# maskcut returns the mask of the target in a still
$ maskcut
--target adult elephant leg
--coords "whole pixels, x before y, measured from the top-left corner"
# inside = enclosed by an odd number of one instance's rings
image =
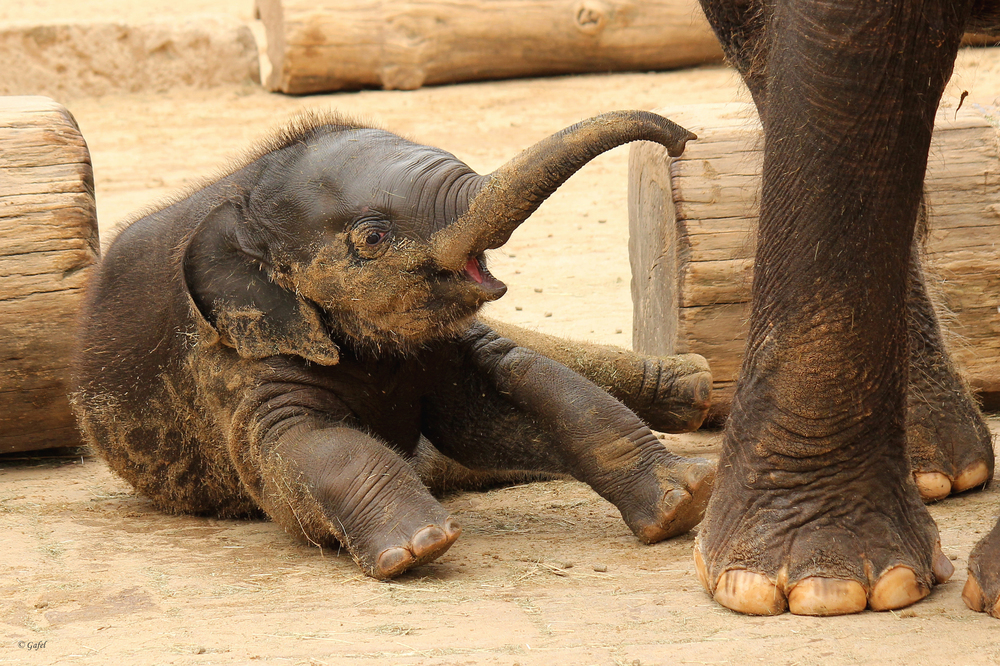
[[[968,607],[977,611],[986,612],[995,617],[1000,618],[1000,520],[994,527],[973,549],[969,557],[968,578],[962,594],[964,600]],[[977,13],[969,30],[1000,36],[1000,2],[983,2],[976,5]]]
[[[926,289],[918,241],[915,245],[911,260],[907,301],[907,317],[910,355],[906,415],[907,451],[915,480],[922,498],[926,501],[940,500],[950,494],[984,486],[993,477],[994,457],[991,434],[967,386],[960,377],[947,352],[938,320]]]
[[[993,529],[975,545],[969,557],[968,577],[962,593],[963,600],[970,609],[981,612],[985,612],[1000,619],[1000,549],[1000,519]]]
[[[936,527],[923,505],[909,471],[905,448],[905,393],[908,355],[905,305],[911,245],[935,111],[951,69],[964,26],[963,3],[838,1],[817,3],[776,0],[762,9],[766,33],[755,32],[752,66],[764,68],[755,94],[764,128],[765,142],[761,209],[747,349],[723,446],[716,488],[696,543],[695,559],[702,583],[722,605],[747,613],[833,614],[902,607],[918,600],[953,571],[939,547]],[[709,17],[726,14],[708,7]]]

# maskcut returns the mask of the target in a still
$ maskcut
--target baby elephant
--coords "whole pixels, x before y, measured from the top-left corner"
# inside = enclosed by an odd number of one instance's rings
[[[711,378],[702,358],[648,359],[608,348],[576,347],[538,336],[519,344],[475,317],[482,304],[502,296],[507,288],[488,271],[483,252],[498,247],[566,179],[597,154],[632,140],[654,140],[678,154],[693,135],[667,120],[646,112],[616,112],[585,121],[544,140],[488,176],[480,176],[449,153],[410,142],[388,132],[327,115],[302,118],[216,181],[126,226],[110,246],[88,290],[74,371],[73,404],[86,439],[124,479],[166,511],[238,516],[265,513],[291,533],[320,546],[342,544],[367,574],[384,579],[442,555],[460,534],[460,527],[420,480],[417,452],[422,435],[444,458],[472,470],[522,470],[573,475],[616,505],[634,534],[649,543],[686,531],[701,519],[715,473],[707,461],[682,459],[666,451],[640,418],[608,393],[553,357],[594,378],[662,431],[697,428],[707,410]]]

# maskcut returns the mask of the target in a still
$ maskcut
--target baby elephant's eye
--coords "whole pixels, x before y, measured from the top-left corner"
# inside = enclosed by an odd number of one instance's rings
[[[350,231],[350,242],[356,255],[364,259],[373,259],[382,255],[390,245],[389,241],[393,235],[391,225],[386,219],[367,219],[357,223]]]

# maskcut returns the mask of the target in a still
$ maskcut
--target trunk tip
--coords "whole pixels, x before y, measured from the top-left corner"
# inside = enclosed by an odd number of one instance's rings
[[[671,157],[679,157],[683,152],[688,141],[697,140],[698,136],[688,130],[686,136],[674,142],[672,145],[668,146],[668,155]]]

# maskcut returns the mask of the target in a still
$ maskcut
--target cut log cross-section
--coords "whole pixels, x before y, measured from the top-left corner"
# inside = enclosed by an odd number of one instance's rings
[[[662,148],[650,143],[634,144],[630,157],[629,206],[633,305],[633,347],[639,352],[657,354],[696,352],[708,358],[715,380],[713,419],[727,414],[743,353],[755,245],[754,238],[759,198],[762,138],[759,123],[751,105],[730,104],[689,106],[658,111],[699,135],[679,158],[670,158]],[[925,185],[930,211],[930,229],[925,248],[925,265],[954,357],[970,385],[991,405],[1000,397],[1000,165],[998,158],[998,130],[977,110],[949,108],[939,114],[932,143]]]
[[[97,261],[99,246],[92,172],[89,151],[74,119],[64,107],[45,97],[0,97],[0,453],[77,445],[80,441],[66,395],[66,384],[76,318],[89,266]]]
[[[338,0],[257,0],[258,10],[265,28],[272,70],[267,82],[268,89],[295,94],[372,87],[391,89],[414,89],[426,85],[465,81],[587,72],[660,70],[722,60],[722,52],[696,0]]]

